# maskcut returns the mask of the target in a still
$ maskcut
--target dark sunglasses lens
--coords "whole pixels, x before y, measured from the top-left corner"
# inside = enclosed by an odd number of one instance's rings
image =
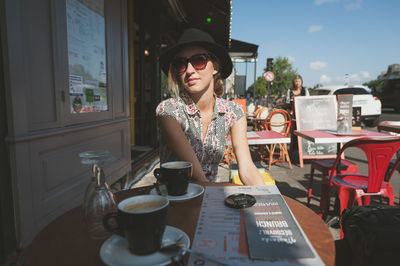
[[[195,69],[200,70],[204,69],[206,67],[207,63],[207,57],[204,55],[193,55],[191,59],[191,63]]]
[[[187,59],[183,58],[178,58],[174,60],[172,64],[175,70],[179,73],[181,73],[185,71],[186,69],[187,63]]]

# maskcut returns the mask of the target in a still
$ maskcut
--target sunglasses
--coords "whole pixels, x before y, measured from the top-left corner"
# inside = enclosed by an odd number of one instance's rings
[[[204,54],[195,54],[189,58],[179,57],[174,59],[171,64],[174,70],[179,74],[181,74],[185,72],[187,68],[189,61],[193,67],[197,70],[201,70],[205,69],[206,66],[209,59],[211,59],[210,55]]]

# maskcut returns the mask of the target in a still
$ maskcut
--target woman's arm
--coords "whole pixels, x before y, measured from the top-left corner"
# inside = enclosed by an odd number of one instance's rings
[[[258,170],[254,164],[252,160],[247,140],[246,132],[247,130],[247,123],[246,118],[247,117],[243,116],[232,126],[231,131],[231,136],[233,148],[235,153],[238,164],[239,170],[239,175],[241,180],[244,185],[264,185],[264,182]]]
[[[172,149],[179,160],[191,162],[193,167],[193,178],[199,181],[205,182],[209,182],[207,178],[206,178],[199,161],[195,153],[177,121],[170,117],[164,116],[157,117],[163,134],[166,138],[169,148]]]

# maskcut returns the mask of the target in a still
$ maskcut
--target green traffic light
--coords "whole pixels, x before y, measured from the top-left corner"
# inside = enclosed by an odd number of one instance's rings
[[[206,20],[207,23],[211,23],[212,21],[213,20],[209,17],[207,17]]]

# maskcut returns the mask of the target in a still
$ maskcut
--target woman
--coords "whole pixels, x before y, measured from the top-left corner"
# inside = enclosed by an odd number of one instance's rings
[[[190,161],[193,165],[193,176],[196,180],[206,182],[214,182],[217,178],[218,165],[224,155],[226,138],[230,133],[239,168],[239,175],[243,184],[248,185],[265,185],[260,174],[252,161],[246,137],[247,122],[241,107],[236,103],[219,98],[224,92],[222,78],[227,78],[232,70],[232,61],[226,50],[215,42],[210,35],[197,29],[188,29],[183,34],[176,45],[163,53],[160,58],[161,67],[168,76],[169,88],[173,97],[162,102],[158,105],[156,112],[161,130],[160,157],[161,162],[177,160]]]
[[[290,155],[292,162],[297,162],[298,160],[298,152],[297,150],[298,146],[298,142],[297,138],[293,133],[293,132],[296,128],[295,112],[294,97],[299,96],[305,96],[306,94],[306,89],[302,86],[303,82],[303,78],[299,75],[295,75],[292,81],[292,88],[288,90],[286,97],[286,103],[287,101],[289,111],[292,117],[292,120],[290,132],[291,139],[290,148]]]
[[[286,102],[289,106],[290,111],[293,116],[295,115],[294,108],[294,97],[297,96],[305,96],[306,94],[306,89],[302,86],[303,84],[303,80],[301,76],[296,74],[292,81],[292,87],[287,92],[286,98]]]

